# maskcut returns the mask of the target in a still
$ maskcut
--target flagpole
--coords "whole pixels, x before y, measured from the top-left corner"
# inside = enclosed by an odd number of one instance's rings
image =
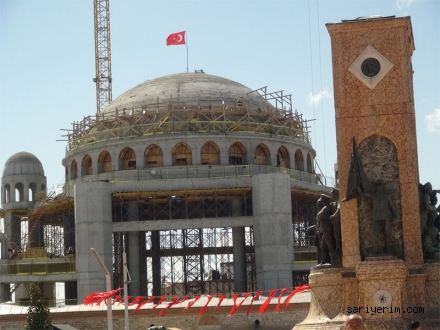
[[[188,42],[187,33],[186,36],[186,40],[185,44],[186,48],[186,61],[187,59],[186,64],[186,71],[188,74]]]

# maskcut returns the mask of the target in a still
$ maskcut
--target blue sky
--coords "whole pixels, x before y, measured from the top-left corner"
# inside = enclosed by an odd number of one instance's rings
[[[112,47],[113,98],[142,81],[173,73],[186,71],[186,52],[184,46],[165,47],[165,38],[170,33],[186,30],[188,35],[190,72],[198,69],[234,80],[254,89],[267,86],[273,91],[282,90],[293,95],[294,107],[308,119],[317,119],[311,123],[312,143],[316,150],[318,163],[326,175],[333,176],[333,167],[336,157],[330,39],[324,23],[377,14],[384,15],[411,16],[416,48],[413,57],[415,100],[420,178],[421,182],[431,181],[436,189],[440,189],[440,178],[436,170],[440,160],[440,154],[436,149],[440,134],[440,24],[438,20],[440,1],[432,0],[312,0],[308,1],[264,0],[185,1],[181,0],[110,0]],[[64,171],[61,161],[65,153],[66,142],[57,142],[63,132],[59,129],[71,127],[71,123],[95,112],[94,59],[93,0],[0,0],[0,169],[11,155],[20,151],[32,152],[42,161],[50,186],[63,183]]]

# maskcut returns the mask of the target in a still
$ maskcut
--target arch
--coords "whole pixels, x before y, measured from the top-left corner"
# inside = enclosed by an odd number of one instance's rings
[[[84,176],[93,174],[92,164],[92,160],[90,156],[87,154],[83,157],[81,165],[81,176]]]
[[[3,197],[3,201],[6,203],[9,203],[11,200],[11,191],[10,186],[9,184],[5,184],[4,187]]]
[[[175,165],[191,165],[192,163],[192,152],[190,147],[185,143],[182,142],[175,145],[172,151],[172,164]]]
[[[302,151],[299,149],[297,149],[295,153],[295,169],[297,170],[304,171],[304,159]]]
[[[204,144],[201,149],[200,156],[202,165],[218,165],[220,162],[220,151],[218,145],[213,142],[209,141]]]
[[[125,170],[136,169],[136,155],[134,151],[134,150],[129,147],[124,147],[126,148],[122,149],[119,155],[119,169],[121,170]]]
[[[313,166],[312,159],[310,155],[310,153],[308,153],[307,156],[307,170],[309,173],[313,173],[314,171]]]
[[[229,164],[232,165],[236,165],[247,164],[246,151],[246,147],[245,149],[244,145],[239,142],[236,142],[230,146],[229,149],[228,153],[229,159]]]
[[[36,184],[32,182],[32,183],[29,184],[28,193],[28,200],[32,202],[35,201],[35,196],[37,188]]]
[[[77,178],[78,176],[78,171],[77,164],[76,160],[74,160],[71,162],[70,169],[70,179],[73,180]]]
[[[98,173],[100,173],[111,172],[113,168],[112,167],[112,159],[110,153],[106,150],[104,150],[99,154],[98,159],[98,165],[97,169]]]
[[[18,202],[24,201],[24,187],[22,183],[16,183],[15,186],[15,201]]]
[[[277,154],[277,167],[291,168],[290,167],[290,156],[288,150],[283,146],[282,146],[278,149]]]
[[[163,156],[163,152],[161,148],[157,145],[153,144],[148,146],[145,150],[144,155],[144,167],[160,167],[164,166]]]
[[[255,164],[260,165],[269,165],[271,164],[270,157],[270,152],[268,148],[265,144],[259,144],[256,149],[255,152]]]

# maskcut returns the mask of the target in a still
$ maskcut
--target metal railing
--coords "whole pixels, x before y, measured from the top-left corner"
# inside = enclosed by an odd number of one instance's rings
[[[199,165],[177,166],[154,168],[123,170],[114,171],[85,176],[75,179],[82,182],[99,181],[103,181],[107,180],[113,182],[156,180],[188,179],[199,178],[212,178],[247,177],[262,173],[284,173],[289,175],[291,179],[300,182],[323,185],[322,182],[317,174],[298,170],[267,165],[253,165]]]

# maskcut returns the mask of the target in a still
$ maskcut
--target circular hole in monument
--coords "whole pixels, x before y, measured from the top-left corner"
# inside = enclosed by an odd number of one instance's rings
[[[381,66],[379,61],[375,58],[367,58],[362,62],[361,66],[361,70],[364,75],[371,78],[375,76],[380,72]]]

